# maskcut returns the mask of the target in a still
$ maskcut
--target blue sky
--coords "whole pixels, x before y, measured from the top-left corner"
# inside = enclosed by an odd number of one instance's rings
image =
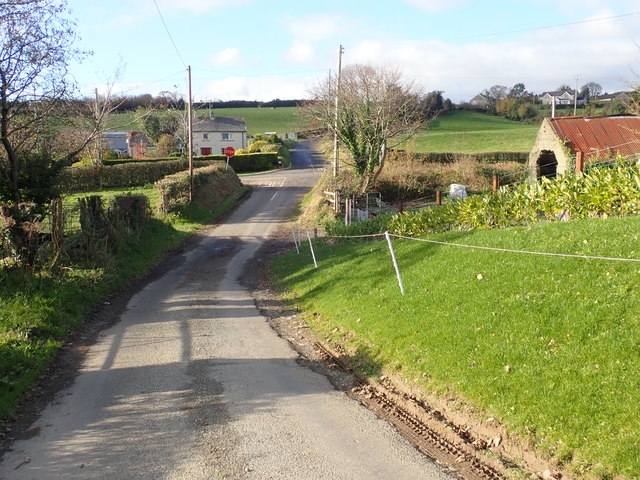
[[[171,91],[186,94],[186,65],[192,66],[194,100],[230,99],[259,100],[306,98],[309,87],[336,69],[338,45],[344,45],[343,65],[362,63],[398,68],[405,79],[418,85],[425,91],[440,90],[455,102],[466,101],[482,90],[498,84],[510,87],[521,81],[533,93],[554,89],[563,84],[573,86],[597,81],[609,93],[640,84],[640,6],[636,0],[521,0],[517,1],[439,0],[155,0],[112,0],[106,1],[68,0],[80,37],[77,47],[93,51],[93,55],[71,69],[84,95],[113,81],[116,70],[121,70],[114,89],[120,93],[132,94]],[[162,17],[172,35],[167,35]]]

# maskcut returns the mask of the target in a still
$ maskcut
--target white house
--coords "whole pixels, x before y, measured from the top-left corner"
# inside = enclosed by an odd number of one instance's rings
[[[212,118],[198,118],[194,119],[193,128],[193,150],[195,155],[212,155],[223,154],[225,148],[232,147],[237,150],[247,148],[248,136],[244,119],[227,117],[214,117]]]
[[[481,94],[478,94],[471,99],[469,103],[473,106],[479,108],[485,108],[485,109],[489,107],[491,102],[490,101],[487,97]]]
[[[542,104],[551,105],[554,97],[556,105],[573,105],[575,101],[578,105],[584,105],[586,102],[586,98],[582,97],[577,97],[577,102],[575,99],[575,90],[568,89],[568,90],[553,91],[549,92],[544,92],[540,97]]]

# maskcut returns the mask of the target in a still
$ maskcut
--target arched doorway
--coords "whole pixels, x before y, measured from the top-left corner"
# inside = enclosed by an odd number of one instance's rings
[[[542,150],[537,160],[537,174],[538,178],[544,177],[551,178],[555,177],[557,174],[558,161],[557,160],[554,152],[549,150]]]

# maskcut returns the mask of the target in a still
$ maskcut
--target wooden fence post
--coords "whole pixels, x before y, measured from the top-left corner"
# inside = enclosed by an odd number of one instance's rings
[[[497,174],[493,174],[492,179],[492,188],[493,192],[499,191],[498,190],[500,185],[499,181],[499,177]]]
[[[436,204],[437,206],[441,206],[442,205],[441,192],[442,191],[438,191],[440,190],[436,191]]]
[[[575,173],[580,173],[584,171],[585,162],[584,159],[584,155],[582,151],[578,151],[576,152]]]

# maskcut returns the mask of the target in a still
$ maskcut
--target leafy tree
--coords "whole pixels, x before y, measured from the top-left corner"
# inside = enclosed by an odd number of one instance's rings
[[[423,123],[420,104],[415,99],[420,97],[420,92],[411,84],[405,84],[397,70],[365,65],[352,65],[343,69],[339,92],[336,91],[337,84],[335,76],[329,76],[309,91],[312,100],[303,105],[303,113],[312,125],[316,125],[329,134],[336,133],[341,144],[345,146],[350,155],[349,163],[360,180],[359,191],[364,193],[377,179],[384,166],[387,150],[404,142],[413,135]],[[335,116],[335,103],[336,93],[338,93],[338,108],[337,122]]]
[[[152,143],[157,143],[163,135],[169,135],[180,138],[184,138],[184,116],[183,112],[173,109],[164,109],[160,110],[154,109],[140,109],[136,112],[141,119],[143,131]]]
[[[432,91],[427,94],[420,99],[417,99],[420,103],[422,117],[426,121],[430,120],[436,117],[445,110],[444,101],[442,91]]]
[[[178,150],[176,142],[173,136],[169,134],[164,134],[160,136],[160,137],[156,145],[156,153],[158,157],[167,157]]]
[[[516,99],[519,99],[523,97],[527,94],[525,85],[522,83],[516,83],[511,89],[508,94],[508,97]]]
[[[86,54],[73,46],[76,40],[74,25],[66,16],[66,0],[17,0],[0,3],[0,119],[0,195],[6,200],[16,202],[30,200],[23,190],[26,169],[31,161],[42,164],[43,152],[47,151],[47,143],[55,134],[51,120],[59,115],[73,89],[68,72],[68,67],[71,61],[82,59]],[[56,163],[59,159],[49,158],[46,163]]]
[[[561,91],[562,92],[566,91],[571,92],[572,90],[572,89],[569,85],[565,84],[561,84],[557,89],[557,91]]]

